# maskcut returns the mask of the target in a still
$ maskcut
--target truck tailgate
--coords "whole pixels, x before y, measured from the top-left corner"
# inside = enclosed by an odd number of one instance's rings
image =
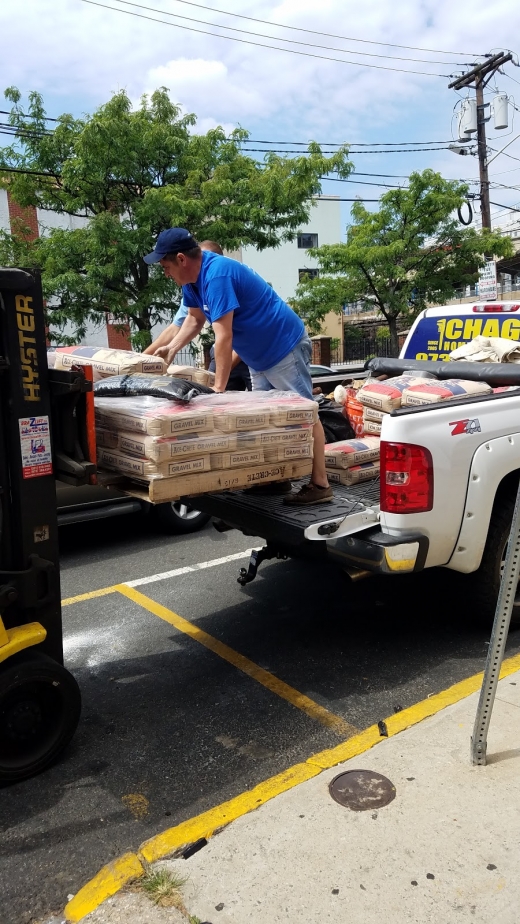
[[[284,505],[282,496],[260,496],[248,491],[239,491],[203,495],[188,499],[190,504],[251,536],[259,536],[269,541],[281,543],[287,546],[296,546],[307,540],[324,540],[331,536],[337,538],[351,534],[378,522],[379,508],[379,479],[351,487],[334,484],[334,498],[332,502],[297,508]],[[298,488],[302,482],[294,482]]]

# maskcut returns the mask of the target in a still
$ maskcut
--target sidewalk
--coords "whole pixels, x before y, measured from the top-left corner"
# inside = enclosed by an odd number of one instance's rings
[[[213,924],[400,924],[465,924],[517,924],[520,920],[520,670],[500,680],[488,741],[488,765],[474,768],[470,763],[470,741],[479,695],[475,693],[339,765],[315,775],[232,822],[189,859],[167,859],[152,865],[189,878],[181,890],[187,913],[155,906],[144,893],[122,890],[82,919],[87,924],[178,924],[206,922]],[[353,769],[373,770],[388,778],[396,789],[395,799],[383,808],[355,812],[334,802],[327,786],[340,772]]]

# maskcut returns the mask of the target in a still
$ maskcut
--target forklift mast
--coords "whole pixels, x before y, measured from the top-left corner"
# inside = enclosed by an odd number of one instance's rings
[[[46,355],[46,340],[41,285],[39,279],[24,271],[15,269],[0,269],[0,501],[1,505],[0,574],[0,610],[6,629],[35,621],[39,622],[47,632],[39,648],[61,664],[63,659],[59,569],[58,531],[50,429],[51,410]]]
[[[84,394],[93,388],[82,371],[58,372],[47,368],[46,334],[41,283],[38,275],[18,269],[0,268],[0,615],[6,630],[37,622],[44,628],[45,638],[38,645],[38,649],[59,663],[63,662],[58,536],[55,479],[56,475],[75,484],[87,483],[96,469],[89,457]]]
[[[40,277],[35,273],[0,267],[0,786],[19,781],[44,770],[59,756],[72,738],[80,718],[81,696],[77,681],[63,665],[63,655],[56,490],[55,477],[81,486],[95,477],[95,444],[92,384],[82,370],[61,371],[48,369],[45,320]]]

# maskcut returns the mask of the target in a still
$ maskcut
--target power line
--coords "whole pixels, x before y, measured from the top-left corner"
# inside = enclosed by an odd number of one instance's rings
[[[446,146],[441,147],[408,148],[378,149],[380,150],[372,149],[356,151],[350,150],[348,152],[355,155],[366,154],[420,153],[431,151],[440,151],[450,149]],[[40,132],[22,128],[12,131],[0,128],[0,135],[3,134],[13,137],[29,137],[40,138],[52,136],[53,132]],[[298,154],[302,156],[310,155],[308,151],[301,151],[294,149],[275,149],[249,148],[241,152],[245,154],[256,153],[274,153],[282,155],[293,154]],[[338,152],[330,149],[320,152],[325,155],[332,155]],[[91,2],[91,0],[82,0],[82,2]],[[369,175],[380,175],[378,174],[366,174]]]
[[[363,176],[383,178],[388,178],[409,179],[409,175],[399,175],[383,174],[366,172],[352,171],[349,175],[349,177],[356,176]],[[352,182],[351,179],[335,177],[330,177],[324,174],[321,178],[331,182],[338,182],[342,183],[347,182]]]
[[[370,150],[352,151],[350,148],[348,153],[357,155],[362,154],[375,154],[398,153],[420,153],[430,151],[436,151],[449,150],[449,147],[443,146],[444,147],[410,148],[406,148]],[[253,148],[245,151],[242,153],[268,153],[287,154],[292,153],[301,155],[310,153],[291,149],[288,150]],[[323,154],[334,154],[338,152],[330,150],[320,152]],[[90,0],[83,0],[83,2],[90,2]]]
[[[149,12],[153,12],[173,18],[194,22],[247,35],[283,41],[287,43],[309,47],[335,51],[342,53],[351,53],[365,57],[372,57],[418,63],[436,64],[459,67],[463,66],[464,62],[452,62],[421,59],[353,50],[321,45],[315,42],[311,43],[299,40],[280,38],[280,37],[224,25],[174,13],[151,7],[128,0],[112,0],[116,2]],[[275,23],[270,23],[273,27],[277,27]]]
[[[329,147],[349,145],[362,147],[363,146],[385,146],[414,145],[449,144],[453,143],[453,139],[446,139],[448,140],[422,141],[386,142],[350,142],[346,141],[342,142],[317,142],[322,146],[327,146]],[[240,143],[255,144],[284,145],[307,146],[312,142],[272,141],[264,141],[249,139],[242,139]]]
[[[61,175],[57,173],[55,174],[44,172],[28,170],[23,168],[5,167],[0,164],[0,175],[3,173],[18,173],[43,177],[48,177],[52,179],[58,179]],[[337,197],[329,198],[325,197],[320,199],[320,201],[327,202],[329,201],[334,202],[379,202],[379,199],[373,198],[366,199],[361,197],[349,198],[343,198]]]
[[[122,14],[132,16],[183,30],[212,36],[218,38],[292,54],[354,66],[366,67],[410,74],[448,78],[454,76],[451,75],[420,71],[351,61],[295,50],[239,38],[233,36],[219,35],[213,32],[162,20],[128,10],[119,9],[102,3],[97,0],[80,0],[82,2]]]
[[[197,3],[192,0],[175,0],[184,5],[200,8],[208,11],[263,24],[275,26],[277,28],[300,32],[348,41],[352,41],[365,44],[370,44],[385,47],[399,48],[409,50],[455,55],[467,57],[483,57],[487,56],[477,53],[455,52],[436,49],[429,49],[420,47],[389,43],[344,36],[298,27],[281,24],[227,11],[205,6],[205,5]],[[116,0],[116,2],[122,2],[122,0]]]
[[[43,177],[48,177],[54,179],[58,178],[62,175],[58,173],[54,174],[49,172],[34,171],[23,168],[7,167],[0,164],[0,174],[5,173],[18,173]]]
[[[509,73],[505,72],[503,72],[503,75],[507,77],[519,85],[520,85],[520,81],[519,81],[512,77]]]
[[[519,212],[520,214],[520,208],[517,208],[493,202],[490,201],[490,204],[502,209],[509,210],[507,211]]]
[[[383,187],[387,189],[408,189],[408,187],[404,187],[393,184],[388,184],[376,182],[355,180],[336,178],[331,177],[329,181],[333,181],[349,183],[353,183],[357,185],[368,185],[372,186]]]
[[[321,147],[340,147],[344,146],[363,147],[371,147],[386,146],[390,147],[404,145],[416,146],[452,144],[452,139],[444,140],[387,142],[350,142],[346,141],[342,142],[316,142]],[[290,145],[307,147],[313,142],[309,141],[304,142],[259,140],[249,139],[241,139],[236,143],[245,144]],[[39,129],[33,129],[29,126],[18,126],[0,122],[0,128],[4,128],[10,133],[16,133],[20,131],[30,131],[35,133],[44,135],[53,134],[53,130],[43,128]],[[44,117],[46,121],[58,122],[61,120],[51,117]],[[24,118],[32,118],[29,114],[19,114]],[[10,115],[10,112],[0,110],[0,114],[5,114]],[[283,149],[279,149],[278,153],[283,153]]]
[[[45,121],[49,121],[58,122],[61,120],[46,116],[40,116]],[[0,110],[0,115],[11,115],[13,110],[9,111]],[[33,117],[29,114],[21,113],[17,113],[24,118],[30,118]]]

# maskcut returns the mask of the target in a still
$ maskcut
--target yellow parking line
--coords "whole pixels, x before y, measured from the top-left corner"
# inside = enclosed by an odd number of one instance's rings
[[[179,630],[204,646],[255,680],[274,693],[328,728],[344,740],[358,733],[357,728],[282,681],[249,659],[215,638],[184,618],[136,590],[122,583],[114,588],[140,606],[169,623]]]
[[[118,590],[120,585],[111,586],[88,592],[72,597],[62,599],[61,603],[62,607],[72,604],[114,593]]]

